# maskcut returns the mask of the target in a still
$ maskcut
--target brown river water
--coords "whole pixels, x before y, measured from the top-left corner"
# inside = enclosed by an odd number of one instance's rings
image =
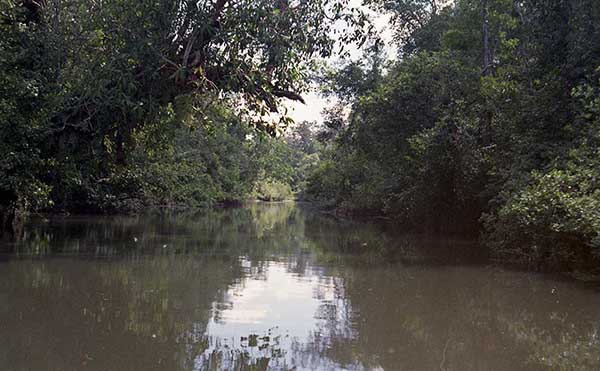
[[[0,242],[0,371],[141,370],[578,370],[600,370],[600,289],[556,276],[511,270],[488,263],[477,243],[440,237],[407,235],[375,224],[335,221],[288,202],[182,213],[149,212],[141,216],[115,217],[71,217],[33,218],[20,242]]]

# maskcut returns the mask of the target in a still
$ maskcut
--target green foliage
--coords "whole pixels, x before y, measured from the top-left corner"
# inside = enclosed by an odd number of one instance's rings
[[[46,169],[51,168],[53,164],[43,158],[39,146],[43,138],[44,131],[43,126],[48,118],[47,106],[49,99],[42,96],[46,89],[44,85],[47,81],[44,70],[36,67],[41,63],[41,47],[29,34],[37,32],[37,24],[27,22],[27,15],[20,7],[11,1],[1,1],[0,5],[3,12],[0,21],[0,91],[0,217],[4,207],[10,213],[17,209],[39,209],[52,205],[48,196],[51,189],[50,185],[40,179]]]
[[[314,0],[290,3],[286,1],[170,0],[131,2],[112,0],[97,2],[15,1],[1,0],[0,10],[0,214],[20,209],[48,209],[83,212],[129,210],[149,204],[209,204],[248,197],[261,172],[282,173],[266,167],[274,143],[259,137],[280,135],[291,120],[280,109],[282,99],[300,100],[317,59],[334,53],[336,40],[331,38],[331,28],[341,23],[347,26],[339,41],[346,43],[364,40],[368,26],[364,13],[347,5],[348,0]],[[285,183],[296,182],[291,171],[286,177]]]
[[[329,76],[328,92],[339,92],[340,101],[349,103],[350,115],[340,109],[332,111],[320,136],[328,148],[325,160],[309,178],[308,190],[316,198],[346,210],[376,210],[412,227],[431,231],[476,234],[481,231],[493,254],[571,269],[582,264],[589,268],[598,262],[598,182],[600,165],[597,160],[600,90],[597,86],[600,42],[600,8],[597,2],[586,0],[568,2],[491,0],[429,1],[398,0],[394,1],[368,1],[374,8],[390,14],[402,55],[383,70],[374,62],[354,63]]]
[[[589,84],[585,84],[574,90],[574,96],[579,99],[583,108],[579,118],[574,126],[583,132],[576,147],[568,151],[564,157],[559,157],[548,169],[532,171],[525,185],[521,187],[513,186],[500,195],[506,199],[496,213],[485,215],[484,219],[488,232],[485,240],[500,255],[519,260],[525,259],[531,262],[545,261],[559,268],[566,262],[570,263],[570,269],[597,269],[595,263],[600,254],[600,141],[598,133],[600,126],[600,97],[598,89]]]
[[[256,196],[259,200],[264,201],[279,201],[290,200],[293,195],[292,190],[289,184],[283,183],[277,181],[271,180],[266,180],[262,181],[259,181],[256,186]]]
[[[480,194],[484,186],[486,165],[482,153],[477,146],[475,129],[467,122],[449,120],[445,122],[441,122],[431,129],[424,130],[408,139],[410,148],[406,156],[400,180],[401,187],[393,187],[387,199],[387,212],[393,215],[405,224],[440,232],[477,233],[477,221],[484,206]],[[455,215],[461,215],[458,221]]]
[[[389,14],[401,55],[394,62],[384,62],[380,39],[368,44],[364,58],[326,75],[325,93],[337,95],[339,105],[329,111],[321,131],[304,122],[284,132],[292,121],[281,112],[281,99],[301,100],[318,58],[332,55],[337,34],[341,43],[365,43],[370,25],[364,13],[348,6],[349,0],[272,1],[262,0],[225,1],[165,0],[134,2],[18,2],[0,0],[0,212],[9,216],[25,210],[112,211],[137,209],[146,205],[205,205],[249,198],[255,193],[265,199],[299,198],[320,200],[350,212],[383,213],[417,229],[474,234],[483,226],[484,237],[493,251],[554,263],[593,260],[598,255],[597,190],[600,90],[597,83],[600,63],[600,6],[597,1],[427,0],[365,1],[370,7]],[[340,22],[349,26],[339,35]]]
[[[314,123],[300,122],[287,129],[284,137],[278,138],[259,137],[257,145],[260,156],[256,156],[260,170],[259,174],[258,195],[260,199],[270,199],[262,197],[260,189],[271,188],[277,188],[283,190],[281,185],[291,189],[282,193],[286,199],[306,199],[307,178],[321,162],[321,146],[316,139],[317,133],[312,130]]]
[[[544,261],[550,263],[555,267],[566,261],[571,262],[571,269],[580,268],[595,269],[594,258],[600,257],[600,178],[598,174],[599,163],[597,159],[600,153],[596,152],[595,158],[569,163],[565,169],[553,169],[545,173],[533,172],[531,184],[511,196],[497,214],[486,219],[491,232],[487,237],[488,244],[500,254],[506,254],[511,258],[528,259],[533,262]]]
[[[183,128],[176,130],[172,146],[159,154],[149,155],[141,149],[136,160],[142,169],[143,189],[146,198],[153,204],[199,206],[221,202],[243,200],[250,195],[254,183],[258,178],[261,160],[265,154],[261,153],[260,145],[251,135],[251,129],[242,125],[229,111],[219,112],[214,119],[218,123],[201,125],[193,129]]]
[[[307,195],[312,199],[329,201],[339,205],[344,212],[356,211],[362,213],[368,213],[383,207],[383,200],[381,196],[384,192],[384,181],[382,169],[369,162],[357,153],[336,153],[333,158],[322,162],[319,166],[311,175],[308,180]],[[339,166],[339,161],[343,161],[344,166]]]

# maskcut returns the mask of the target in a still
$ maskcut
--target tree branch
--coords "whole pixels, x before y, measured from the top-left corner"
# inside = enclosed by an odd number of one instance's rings
[[[274,90],[272,93],[274,96],[282,98],[286,98],[294,101],[298,101],[304,104],[306,104],[306,103],[302,96],[296,93],[290,91],[278,90]]]

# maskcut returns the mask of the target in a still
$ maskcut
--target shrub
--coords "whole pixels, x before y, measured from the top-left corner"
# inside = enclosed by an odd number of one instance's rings
[[[514,256],[553,268],[594,268],[594,264],[600,259],[600,172],[600,151],[583,147],[571,153],[571,160],[563,167],[556,166],[545,172],[533,172],[530,184],[521,190],[511,193],[506,202],[495,215],[485,215],[484,219],[488,232],[484,237],[495,255],[506,257]]]
[[[256,190],[256,196],[259,200],[264,201],[281,201],[293,198],[292,188],[288,184],[277,181],[271,180],[264,180],[257,183]]]

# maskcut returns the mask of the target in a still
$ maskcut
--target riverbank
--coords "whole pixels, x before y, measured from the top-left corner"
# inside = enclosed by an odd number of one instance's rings
[[[446,243],[444,248],[437,250],[437,254],[430,250],[423,256],[424,251],[416,251],[414,246],[405,251],[406,245],[398,251],[390,251],[389,247],[385,249],[384,255],[391,259],[404,261],[410,263],[422,262],[427,260],[443,263],[445,259],[449,262],[469,256],[482,264],[490,263],[496,265],[513,269],[536,272],[555,273],[584,282],[600,282],[600,265],[587,263],[582,265],[577,264],[577,261],[566,261],[558,265],[556,261],[551,264],[539,259],[534,259],[529,256],[510,254],[499,254],[485,244],[485,238],[480,234],[442,233],[435,231],[422,231],[412,225],[401,224],[395,219],[384,214],[371,211],[364,211],[333,208],[329,205],[321,203],[302,200],[265,201],[257,199],[249,199],[223,202],[208,206],[200,207],[191,207],[184,205],[154,205],[130,210],[126,213],[120,212],[96,213],[38,213],[33,216],[47,220],[58,217],[83,217],[106,216],[122,217],[126,215],[134,216],[157,212],[161,214],[165,212],[191,214],[196,213],[211,212],[221,209],[243,209],[248,206],[257,205],[281,205],[292,204],[301,209],[312,213],[316,213],[330,219],[353,225],[357,227],[371,225],[376,226],[384,233],[391,232],[395,234],[402,230],[401,236],[413,235],[415,240],[423,241],[444,239]],[[366,251],[372,248],[374,256],[380,253],[372,244],[359,247],[355,246],[358,251]],[[19,236],[23,233],[24,223],[22,222],[15,233]]]

